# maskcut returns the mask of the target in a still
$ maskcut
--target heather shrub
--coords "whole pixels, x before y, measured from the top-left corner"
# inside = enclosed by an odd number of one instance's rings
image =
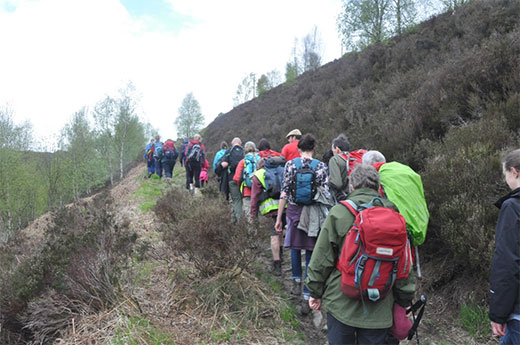
[[[53,216],[53,224],[46,230],[44,239],[40,249],[30,254],[8,272],[7,278],[2,285],[0,293],[3,297],[1,309],[3,327],[1,332],[19,333],[24,332],[38,343],[45,343],[57,336],[62,328],[69,325],[72,318],[106,309],[118,302],[118,281],[121,269],[125,266],[128,258],[132,253],[137,234],[116,225],[111,210],[112,200],[106,195],[96,196],[91,202],[85,202],[58,210]]]
[[[505,121],[493,113],[489,113],[482,120],[460,127],[453,127],[446,136],[443,142],[433,143],[429,148],[429,159],[426,163],[422,176],[431,217],[428,237],[430,241],[437,244],[442,243],[441,247],[431,248],[432,252],[447,252],[452,254],[454,265],[461,264],[473,271],[486,275],[492,254],[494,242],[494,232],[498,211],[492,204],[506,190],[501,180],[500,154],[505,145],[514,143],[513,135],[507,130]]]
[[[159,218],[164,223],[163,232],[163,240],[180,255],[185,255],[192,262],[201,275],[210,276],[225,270],[236,270],[239,274],[241,269],[245,269],[254,258],[250,250],[256,246],[260,237],[256,227],[243,219],[236,224],[232,224],[230,209],[226,200],[219,196],[214,198],[193,196],[181,189],[172,189],[163,198],[158,201],[154,210]]]

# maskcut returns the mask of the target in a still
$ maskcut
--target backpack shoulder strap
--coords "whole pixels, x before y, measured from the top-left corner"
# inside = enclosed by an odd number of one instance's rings
[[[297,170],[299,170],[302,166],[302,162],[300,157],[296,157],[298,158],[294,158],[293,161],[295,165]]]
[[[349,199],[342,201],[339,202],[344,206],[356,217],[359,212],[359,208],[352,200]]]
[[[315,171],[317,167],[320,162],[320,161],[316,159],[312,159],[311,163],[310,164],[310,168],[314,171]]]

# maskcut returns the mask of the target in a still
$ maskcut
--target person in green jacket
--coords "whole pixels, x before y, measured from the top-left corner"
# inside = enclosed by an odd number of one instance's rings
[[[415,278],[412,271],[407,278],[395,282],[392,293],[388,294],[385,298],[376,302],[351,299],[342,292],[340,285],[341,273],[336,267],[336,263],[341,252],[346,235],[352,226],[355,218],[344,205],[338,204],[331,209],[320,232],[308,269],[308,276],[305,281],[310,292],[309,307],[317,311],[323,307],[327,313],[328,340],[330,344],[383,344],[393,322],[393,306],[394,302],[404,307],[410,306],[415,290]],[[359,164],[354,169],[350,177],[351,192],[347,198],[358,205],[369,202],[376,197],[381,197],[378,193],[379,185],[379,176],[377,171],[373,166],[366,164]],[[395,205],[384,198],[384,204],[396,209]]]
[[[348,193],[348,189],[349,185],[348,180],[348,162],[349,160],[348,153],[350,146],[348,139],[344,134],[341,134],[332,141],[332,147],[333,157],[330,159],[328,164],[329,168],[329,188],[336,201],[345,199]]]

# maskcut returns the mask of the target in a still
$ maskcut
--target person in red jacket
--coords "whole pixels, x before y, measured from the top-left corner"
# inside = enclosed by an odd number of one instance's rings
[[[286,137],[289,143],[284,146],[281,153],[287,161],[289,161],[295,158],[300,157],[300,154],[298,150],[298,144],[299,140],[301,137],[301,133],[299,129],[294,129],[288,133]]]
[[[205,183],[207,184],[209,181],[208,175],[207,172],[209,168],[209,163],[206,158],[203,165],[202,164],[202,169],[200,175],[200,182],[201,188],[203,188]]]

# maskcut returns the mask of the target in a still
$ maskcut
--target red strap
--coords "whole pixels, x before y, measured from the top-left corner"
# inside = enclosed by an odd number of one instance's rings
[[[339,202],[343,205],[355,216],[359,213],[351,204],[344,200]]]

